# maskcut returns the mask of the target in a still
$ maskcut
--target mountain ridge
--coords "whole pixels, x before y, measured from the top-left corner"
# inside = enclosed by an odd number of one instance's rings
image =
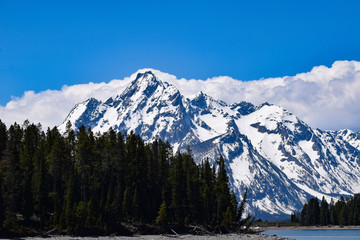
[[[196,94],[190,98],[185,98],[174,85],[162,81],[151,71],[146,70],[137,73],[134,79],[122,93],[103,102],[92,98],[76,105],[59,128],[64,133],[67,120],[71,122],[75,129],[82,125],[95,131],[106,132],[111,126],[115,131],[126,132],[132,131],[148,141],[158,137],[174,146],[174,152],[191,146],[195,160],[199,162],[208,157],[214,165],[219,154],[224,156],[232,188],[240,199],[245,188],[249,188],[249,206],[255,212],[260,212],[258,216],[282,218],[301,207],[310,196],[338,197],[343,194],[348,195],[360,192],[360,167],[360,135],[349,130],[327,131],[312,128],[282,107],[266,103],[256,106],[247,102],[234,103],[229,105],[202,92]]]

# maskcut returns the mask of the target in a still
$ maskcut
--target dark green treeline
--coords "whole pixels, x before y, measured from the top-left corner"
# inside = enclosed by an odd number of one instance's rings
[[[353,197],[345,199],[342,197],[335,203],[332,199],[330,203],[329,203],[323,198],[321,202],[316,198],[309,199],[309,202],[304,205],[302,210],[298,213],[293,213],[291,216],[291,222],[300,222],[301,225],[309,226],[310,225],[360,225],[360,195],[356,193]]]
[[[206,161],[198,166],[194,163],[190,149],[185,153],[173,153],[170,144],[158,140],[146,145],[138,135],[117,133],[111,129],[103,134],[94,134],[91,130],[80,127],[76,134],[68,124],[66,133],[63,135],[55,128],[42,131],[41,126],[32,124],[27,121],[21,126],[15,123],[8,128],[0,120],[0,150],[1,168],[0,179],[1,183],[0,194],[0,222],[3,228],[12,229],[25,226],[43,229],[55,227],[76,234],[104,234],[117,232],[123,222],[165,225],[166,224],[197,224],[215,226],[225,226],[240,220],[244,202],[239,210],[235,195],[230,192],[223,157],[218,158],[217,171]]]

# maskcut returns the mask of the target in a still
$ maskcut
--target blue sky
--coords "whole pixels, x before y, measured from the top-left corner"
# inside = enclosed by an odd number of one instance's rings
[[[11,96],[21,97],[27,89],[39,92],[48,89],[60,89],[64,84],[69,85],[92,82],[107,82],[113,79],[128,76],[141,68],[149,67],[173,74],[178,77],[204,79],[216,76],[225,75],[242,80],[251,80],[289,75],[310,71],[313,66],[323,65],[330,66],[336,60],[360,60],[360,1],[225,1],[50,1],[30,1],[0,0],[0,105],[4,105],[11,100]]]

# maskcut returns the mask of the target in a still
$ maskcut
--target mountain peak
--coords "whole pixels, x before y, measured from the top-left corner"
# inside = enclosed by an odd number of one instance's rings
[[[135,78],[131,83],[124,91],[120,96],[122,99],[129,98],[136,94],[136,93],[140,93],[143,94],[148,97],[152,94],[153,94],[156,89],[160,86],[164,86],[162,82],[155,75],[152,71],[147,71],[143,72],[138,72]]]
[[[144,72],[139,72],[136,77],[134,81],[133,81],[131,85],[135,84],[143,84],[152,85],[156,84],[160,82],[152,71],[148,71]]]
[[[217,100],[212,97],[201,91],[197,93],[190,99],[192,106],[203,108],[212,107],[213,105],[217,105],[220,107],[224,107],[228,105],[223,101],[221,100]]]
[[[135,81],[141,78],[146,77],[144,78],[148,77],[152,77],[151,78],[155,77],[155,74],[151,71],[147,71],[143,72],[140,72],[138,73],[136,78]]]
[[[197,93],[191,101],[192,105],[198,107],[202,108],[206,108],[207,107],[206,96],[202,91],[201,91]]]

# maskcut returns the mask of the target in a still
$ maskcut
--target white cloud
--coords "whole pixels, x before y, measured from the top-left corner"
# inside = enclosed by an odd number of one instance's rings
[[[93,83],[69,86],[63,86],[61,90],[49,90],[38,93],[34,93],[33,91],[26,91],[23,96],[19,98],[14,98],[4,106],[0,106],[0,119],[9,125],[15,122],[22,123],[27,119],[31,122],[38,123],[40,122],[44,128],[51,127],[61,124],[67,115],[76,103],[80,102],[92,97],[102,100],[106,100],[110,96],[120,94],[130,82],[130,78],[126,78],[123,80],[113,80],[108,83],[99,83],[97,84]]]
[[[242,101],[248,101],[257,105],[266,101],[286,108],[313,127],[324,129],[338,129],[347,128],[355,130],[360,130],[360,62],[352,61],[337,61],[329,68],[325,66],[314,67],[310,72],[297,74],[296,76],[290,76],[249,81],[240,81],[226,76],[214,77],[206,80],[186,79],[178,79],[174,76],[157,70],[152,70],[160,79],[172,83],[186,96],[190,96],[201,90],[214,97],[230,103]],[[15,98],[5,106],[0,106],[0,118],[9,125],[15,121],[22,123],[26,118],[33,122],[40,122],[45,127],[61,124],[73,106],[77,103],[92,97],[102,100],[120,94],[136,75],[136,74],[122,80],[113,80],[108,83],[102,83],[96,84],[92,83],[72,86],[65,86],[60,90],[49,90],[38,93],[31,91],[25,92],[23,97]]]

